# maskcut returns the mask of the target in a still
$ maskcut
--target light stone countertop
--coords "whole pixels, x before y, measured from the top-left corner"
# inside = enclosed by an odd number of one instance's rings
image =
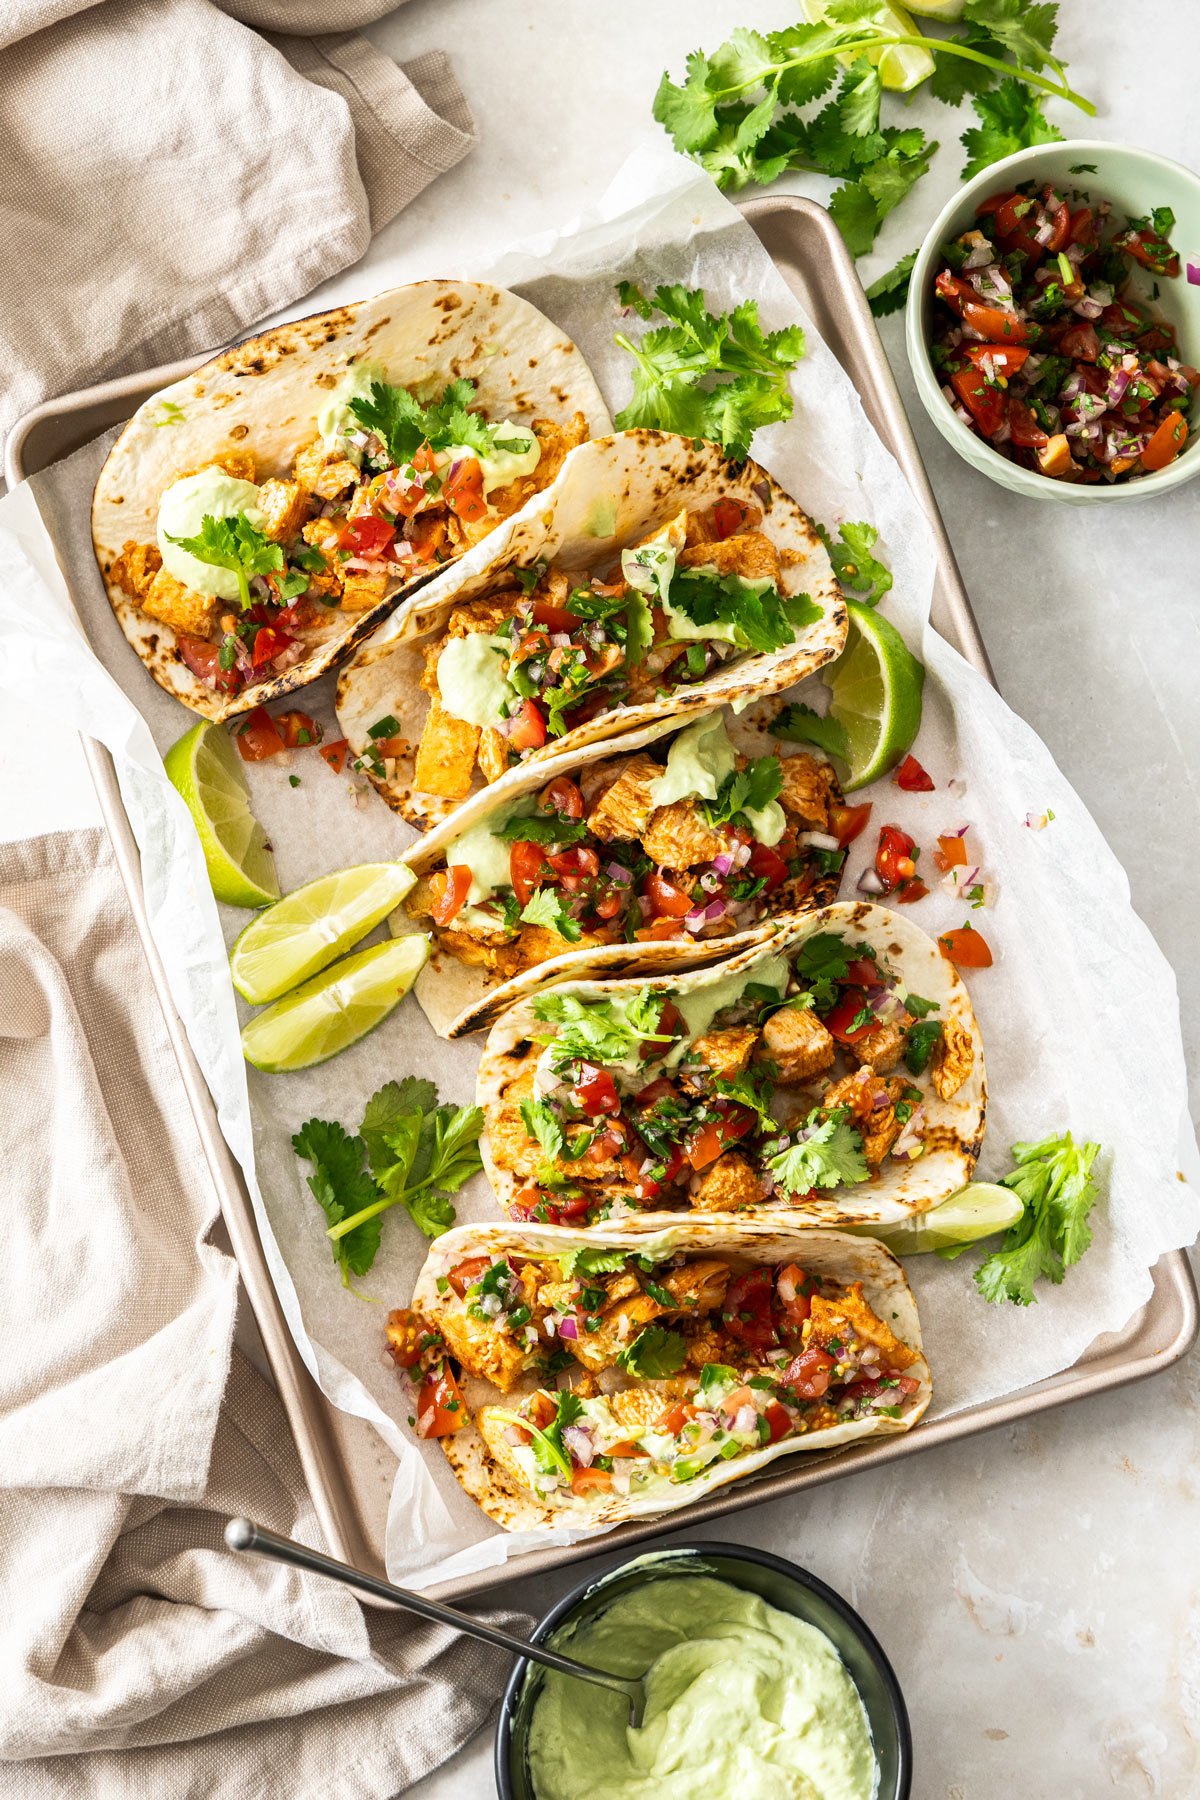
[[[893,1661],[910,1706],[916,1754],[915,1800],[1098,1800],[1107,1796],[1200,1796],[1200,1364],[1194,1356],[1161,1378],[721,1522],[719,1536],[769,1548],[803,1563],[858,1605]],[[1128,868],[1134,902],[1177,970],[1194,1093],[1200,1098],[1200,964],[1193,920],[1200,837],[1200,580],[1200,481],[1159,502],[1100,514],[1019,500],[970,470],[932,428],[913,392],[899,316],[883,322],[884,337],[1002,689],[1048,744]],[[687,50],[714,47],[735,23],[771,28],[796,19],[796,0],[486,0],[412,0],[369,34],[399,60],[437,46],[449,51],[481,132],[479,148],[377,238],[363,263],[321,291],[316,305],[370,291],[415,272],[487,261],[533,230],[559,225],[596,201],[649,122],[650,99],[664,67],[678,79]],[[1100,104],[1095,122],[1060,104],[1050,110],[1064,134],[1130,141],[1200,167],[1195,71],[1200,57],[1200,6],[1193,0],[1141,0],[1122,6],[1063,0],[1059,41],[1075,87]],[[74,746],[37,743],[37,781],[30,781],[30,735],[13,719],[0,724],[5,838],[89,822],[96,813]],[[943,141],[932,171],[889,221],[867,280],[914,245],[959,178],[958,132],[972,122],[919,97],[910,116]],[[457,1800],[491,1793],[491,1737],[487,1733],[414,1793],[416,1800]],[[534,1612],[546,1609],[568,1582],[552,1577],[506,1590]],[[829,184],[801,177],[779,185],[826,198]]]

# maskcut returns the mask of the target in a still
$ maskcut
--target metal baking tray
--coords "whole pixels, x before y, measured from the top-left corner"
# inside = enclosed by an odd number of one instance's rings
[[[242,1174],[219,1130],[214,1105],[174,1007],[147,921],[136,845],[107,750],[85,738],[85,751],[221,1206],[228,1236],[292,1430],[328,1547],[334,1555],[380,1575],[394,1459],[370,1425],[331,1406],[307,1371],[283,1316],[266,1263]],[[933,529],[939,560],[932,615],[935,626],[989,681],[994,678],[951,548],[863,291],[839,233],[825,209],[800,197],[780,196],[754,199],[741,208],[795,295],[855,384],[872,423],[901,466]],[[1173,1251],[1154,1267],[1152,1296],[1120,1332],[1099,1337],[1074,1366],[1032,1387],[921,1426],[914,1433],[875,1440],[833,1456],[802,1458],[740,1483],[688,1509],[685,1522],[692,1528],[756,1502],[787,1495],[1133,1381],[1169,1367],[1186,1353],[1198,1332],[1197,1292],[1185,1254]],[[201,359],[195,358],[61,397],[30,412],[13,430],[7,447],[6,476],[11,485],[74,450],[133,411],[150,393],[187,373]],[[533,1552],[501,1571],[447,1583],[431,1591],[445,1598],[463,1597],[513,1578],[626,1547],[680,1525],[678,1513],[659,1523],[621,1527],[589,1546]]]

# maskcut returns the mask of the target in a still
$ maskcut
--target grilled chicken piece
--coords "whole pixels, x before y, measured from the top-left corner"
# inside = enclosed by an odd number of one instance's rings
[[[705,1212],[733,1212],[759,1203],[764,1196],[760,1179],[747,1159],[735,1151],[725,1151],[705,1172],[695,1190],[688,1195],[692,1209]]]
[[[711,1311],[720,1306],[730,1279],[731,1272],[728,1264],[722,1260],[697,1258],[661,1276],[651,1276],[651,1280],[669,1294],[681,1310],[696,1316]]]
[[[217,609],[216,599],[188,588],[161,566],[138,602],[143,612],[177,632],[206,637],[211,629]]]
[[[669,1409],[670,1401],[664,1393],[653,1387],[634,1386],[609,1395],[609,1405],[619,1425],[632,1437],[653,1428]]]
[[[759,1036],[758,1029],[749,1025],[707,1032],[692,1042],[688,1058],[697,1057],[708,1066],[715,1076],[732,1081],[746,1069]]]
[[[654,809],[649,787],[663,773],[648,755],[640,754],[625,760],[616,778],[593,805],[587,820],[588,828],[592,835],[604,841],[618,839],[641,840]]]
[[[648,1295],[640,1292],[605,1311],[596,1330],[590,1332],[581,1325],[578,1338],[574,1340],[563,1340],[563,1347],[569,1350],[585,1368],[597,1371],[615,1365],[619,1355],[647,1324],[668,1310]]]
[[[449,1350],[468,1373],[491,1382],[503,1392],[509,1392],[519,1379],[533,1354],[515,1336],[497,1328],[493,1320],[475,1320],[465,1308],[451,1307],[439,1316],[439,1328]]]
[[[719,541],[722,535],[715,523],[715,507],[699,512],[688,512],[687,519],[686,544],[690,547],[695,545]],[[761,523],[763,515],[759,506],[743,506],[742,532],[752,532]]]
[[[348,612],[361,612],[379,604],[385,597],[391,576],[386,572],[374,573],[359,571],[346,573],[344,577],[341,601],[342,610]]]
[[[853,1125],[861,1134],[864,1157],[873,1171],[879,1167],[903,1129],[903,1122],[896,1118],[895,1105],[903,1093],[906,1082],[898,1077],[882,1082],[868,1063],[830,1086],[822,1100],[821,1109],[826,1117],[838,1108],[849,1108]]]
[[[361,471],[354,463],[329,450],[321,438],[317,438],[297,454],[293,466],[293,477],[301,489],[323,501],[334,500],[348,488],[356,485],[361,477]]]
[[[793,815],[801,824],[802,829],[828,832],[830,825],[830,809],[834,796],[832,772],[828,764],[822,763],[806,753],[801,752],[780,759],[783,778],[778,798],[786,813]]]
[[[676,562],[679,568],[713,569],[722,576],[732,573],[747,581],[770,580],[778,589],[780,582],[780,568],[778,554],[773,543],[762,532],[748,531],[735,534],[722,540],[690,546],[681,551]]]
[[[888,1325],[878,1318],[864,1298],[861,1283],[854,1283],[834,1301],[817,1294],[812,1295],[809,1318],[804,1329],[804,1342],[826,1346],[831,1342],[845,1340],[847,1325],[862,1341],[878,1346],[892,1369],[905,1369],[917,1361],[917,1354],[896,1337]]]
[[[795,1007],[784,1007],[770,1016],[764,1023],[757,1055],[776,1064],[779,1080],[782,1085],[797,1084],[832,1066],[835,1060],[834,1040],[821,1021],[811,1011]]]
[[[162,565],[161,554],[155,544],[141,544],[128,540],[124,545],[121,553],[113,562],[109,570],[109,578],[131,598],[140,603],[152,584]]]
[[[416,753],[413,781],[417,790],[451,799],[462,799],[470,792],[480,736],[480,728],[456,717],[445,710],[435,695],[431,701]]]
[[[308,512],[309,497],[297,481],[271,478],[262,484],[259,491],[258,507],[264,519],[263,534],[276,543],[287,543],[299,534]]]
[[[729,847],[725,835],[709,827],[695,801],[682,798],[653,812],[642,835],[645,852],[656,865],[676,869],[686,869],[710,861]]]
[[[970,1033],[956,1020],[948,1016],[943,1021],[943,1033],[931,1057],[931,1080],[936,1093],[944,1100],[949,1100],[956,1094],[971,1073],[974,1061],[974,1049]]]
[[[875,1026],[846,1048],[859,1065],[869,1064],[876,1072],[888,1072],[895,1068],[903,1054],[906,1040],[905,1032],[897,1023],[882,1023]]]

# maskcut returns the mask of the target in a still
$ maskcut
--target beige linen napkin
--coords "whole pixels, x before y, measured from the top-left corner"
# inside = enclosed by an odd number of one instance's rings
[[[507,1671],[507,1658],[402,1616],[370,1611],[333,1583],[226,1552],[220,1538],[225,1516],[238,1512],[319,1546],[321,1537],[277,1395],[236,1350],[230,1360],[237,1291],[234,1263],[209,1241],[218,1207],[107,836],[94,830],[0,847],[0,1177],[6,1230],[0,1287],[0,1789],[7,1796],[121,1800],[134,1793],[185,1799],[384,1800],[439,1764],[485,1721]]]
[[[395,0],[132,0],[9,0],[0,10],[0,325],[0,443],[17,417],[48,396],[226,343],[361,257],[371,237],[440,174],[462,159],[475,140],[472,116],[442,53],[432,51],[401,67],[350,29],[391,11]]]

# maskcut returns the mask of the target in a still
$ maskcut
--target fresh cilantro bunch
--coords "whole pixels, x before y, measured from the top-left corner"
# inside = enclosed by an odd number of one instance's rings
[[[386,444],[392,467],[410,463],[421,445],[427,442],[434,451],[460,444],[485,457],[497,444],[497,429],[469,408],[476,395],[476,384],[465,376],[448,383],[439,399],[424,407],[407,388],[381,382],[373,383],[368,396],[356,396],[349,401],[350,411],[361,426],[376,433]]]
[[[859,1133],[846,1122],[846,1109],[837,1109],[827,1119],[816,1108],[807,1119],[804,1129],[808,1135],[792,1145],[779,1141],[779,1148],[767,1147],[766,1164],[780,1190],[788,1197],[802,1196],[815,1189],[831,1189],[840,1185],[852,1185],[867,1181],[869,1174]]]
[[[239,603],[244,612],[251,606],[251,597],[248,583],[250,577],[283,570],[286,561],[280,545],[269,540],[262,531],[255,527],[243,511],[229,517],[203,516],[199,533],[186,537],[174,537],[167,534],[170,541],[202,562],[234,572],[238,581]]]
[[[797,324],[766,334],[759,324],[757,302],[747,298],[726,314],[709,313],[703,291],[660,285],[649,299],[634,282],[621,282],[618,291],[622,303],[648,322],[658,313],[669,322],[646,332],[637,344],[622,332],[614,340],[634,358],[632,399],[614,419],[619,430],[647,427],[718,442],[733,460],[744,461],[755,429],[790,417],[794,406],[787,376],[804,354],[804,333]]]
[[[1061,98],[1094,115],[1094,105],[1071,89],[1052,48],[1057,26],[1057,6],[1023,0],[965,0],[963,20],[943,35],[897,32],[880,0],[830,0],[821,23],[798,23],[767,35],[739,27],[714,53],[689,56],[685,83],[677,85],[664,73],[654,103],[654,116],[667,129],[678,149],[694,157],[723,189],[769,183],[790,168],[814,171],[841,180],[829,207],[855,257],[871,249],[883,220],[924,173],[936,147],[919,128],[883,126],[880,119],[881,80],[868,55],[898,44],[922,48],[936,59],[930,91],[954,107],[970,94],[982,124],[966,134],[967,175],[1023,145],[1047,141],[1061,135],[1041,114],[1039,95]],[[817,112],[809,110],[835,86],[837,90]],[[897,291],[898,278],[878,296],[886,300]]]
[[[699,569],[680,569],[671,578],[669,606],[699,628],[717,624],[733,625],[739,647],[769,655],[792,644],[801,631],[821,617],[820,610],[806,593],[787,597],[770,585],[760,588],[735,574],[718,575]]]
[[[744,768],[732,772],[721,782],[715,801],[703,801],[703,809],[709,824],[714,828],[726,823],[751,825],[746,812],[759,812],[777,798],[782,786],[783,772],[778,756],[768,755],[748,762]]]
[[[314,1165],[307,1183],[326,1215],[333,1256],[348,1287],[350,1275],[363,1275],[373,1265],[381,1241],[381,1213],[402,1203],[419,1229],[432,1239],[454,1223],[455,1211],[449,1200],[482,1165],[477,1143],[484,1123],[481,1108],[439,1105],[436,1087],[428,1081],[411,1077],[387,1083],[368,1100],[359,1135],[349,1135],[339,1123],[310,1118],[291,1139],[296,1155]]]
[[[1061,1283],[1067,1268],[1079,1261],[1093,1239],[1088,1216],[1099,1194],[1091,1171],[1101,1147],[1093,1141],[1077,1146],[1070,1131],[1033,1143],[1018,1143],[1011,1148],[1014,1167],[1000,1182],[1017,1194],[1025,1209],[1021,1218],[1005,1233],[1000,1248],[987,1257],[974,1274],[976,1283],[987,1301],[1027,1305],[1035,1302],[1034,1283],[1043,1275],[1055,1284]]]

